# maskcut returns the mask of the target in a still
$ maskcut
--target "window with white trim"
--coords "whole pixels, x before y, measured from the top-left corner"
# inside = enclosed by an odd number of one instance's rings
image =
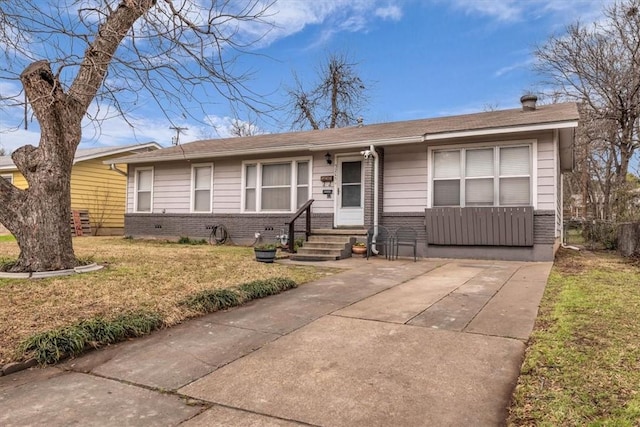
[[[0,178],[7,180],[9,183],[13,183],[13,175],[11,174],[8,174],[4,175],[0,175]]]
[[[137,212],[152,212],[153,186],[153,167],[147,167],[145,168],[136,168],[135,173],[135,197],[134,204],[135,202],[134,211]]]
[[[191,196],[192,204],[191,208],[192,212],[197,212],[208,213],[212,212],[212,199],[213,177],[213,164],[194,164],[192,167],[191,182],[192,180],[192,194]]]
[[[432,207],[453,206],[515,206],[530,205],[532,201],[532,145],[518,145],[475,148],[438,149],[432,151],[432,203]]]
[[[311,158],[281,160],[249,162],[243,162],[243,202],[244,212],[294,212],[310,198],[311,186]]]

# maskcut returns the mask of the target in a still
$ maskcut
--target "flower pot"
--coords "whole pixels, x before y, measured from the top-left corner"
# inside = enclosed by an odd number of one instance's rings
[[[276,249],[262,249],[254,248],[255,258],[256,256],[256,261],[260,262],[269,263],[273,263],[275,259],[276,255]]]
[[[366,253],[367,248],[364,246],[359,246],[353,245],[352,248],[352,253],[355,254],[359,254],[361,255]]]

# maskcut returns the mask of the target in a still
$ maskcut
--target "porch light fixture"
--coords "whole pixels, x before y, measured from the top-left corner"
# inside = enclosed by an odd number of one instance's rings
[[[325,159],[327,163],[327,164],[331,165],[332,163],[332,155],[328,152],[324,155]]]

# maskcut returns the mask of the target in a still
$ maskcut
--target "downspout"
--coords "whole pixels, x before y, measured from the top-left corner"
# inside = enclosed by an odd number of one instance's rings
[[[374,234],[372,240],[372,252],[377,255],[379,253],[376,247],[376,241],[378,233],[379,217],[378,218],[379,206],[379,181],[378,177],[379,173],[379,156],[376,150],[374,145],[370,145],[369,150],[374,159],[373,185],[374,191],[374,211],[373,215],[374,223]]]
[[[117,168],[118,167],[114,164],[112,163],[110,164],[109,165],[109,169],[118,173],[126,177],[129,175],[125,172]]]

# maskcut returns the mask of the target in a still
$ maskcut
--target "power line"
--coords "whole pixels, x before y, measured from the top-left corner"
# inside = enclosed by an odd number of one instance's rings
[[[172,138],[172,144],[175,145],[179,145],[179,138],[181,133],[185,133],[188,129],[187,127],[171,126],[169,128],[176,131],[176,136]]]

